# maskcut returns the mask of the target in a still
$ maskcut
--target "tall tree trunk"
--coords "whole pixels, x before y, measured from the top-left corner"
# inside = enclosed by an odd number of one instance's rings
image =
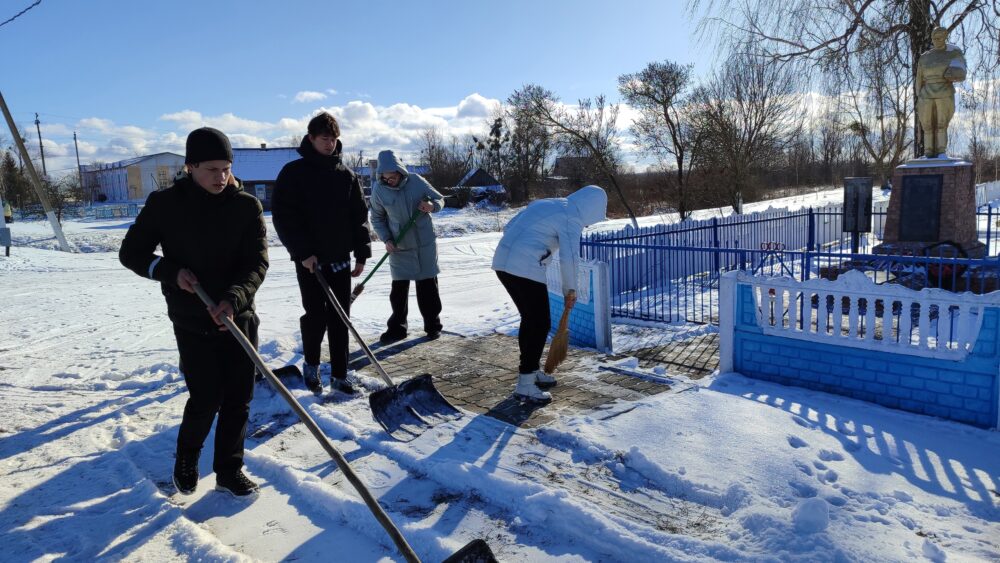
[[[909,32],[911,56],[911,76],[913,85],[914,121],[914,148],[915,158],[924,155],[923,137],[916,109],[916,105],[918,100],[917,71],[918,60],[921,54],[931,47],[931,41],[930,36],[934,23],[931,16],[931,0],[909,0],[909,9],[910,13]]]

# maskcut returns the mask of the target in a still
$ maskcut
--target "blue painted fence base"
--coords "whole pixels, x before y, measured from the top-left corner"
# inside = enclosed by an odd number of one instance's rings
[[[985,309],[982,327],[972,351],[961,361],[957,361],[846,347],[764,334],[756,321],[754,296],[750,285],[737,283],[735,289],[731,345],[724,345],[723,354],[731,353],[732,370],[753,378],[843,395],[897,409],[934,416],[983,428],[996,428],[998,417],[998,374],[1000,370],[1000,309],[991,306]]]

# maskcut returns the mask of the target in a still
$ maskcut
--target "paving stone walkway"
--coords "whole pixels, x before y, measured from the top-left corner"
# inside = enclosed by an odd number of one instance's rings
[[[618,399],[635,400],[671,390],[669,385],[616,371],[611,366],[619,356],[608,356],[594,351],[571,348],[569,356],[557,373],[559,384],[551,390],[553,401],[543,406],[518,401],[510,398],[516,382],[519,355],[516,338],[498,334],[471,338],[445,333],[437,340],[431,341],[421,336],[386,346],[374,345],[373,353],[396,383],[426,373],[431,374],[438,390],[457,406],[473,412],[487,415],[517,426],[532,427],[544,425],[560,417],[609,410]],[[717,352],[712,354],[713,334],[686,341],[669,343],[654,349],[640,351],[640,365],[646,367],[665,366],[668,374],[682,373],[694,379],[710,373],[718,365]],[[359,351],[351,354],[351,369],[370,372],[369,360]],[[588,367],[577,374],[575,368],[585,363]]]
[[[692,379],[698,379],[710,374],[718,368],[719,362],[719,346],[718,333],[710,333],[679,341],[670,342],[630,352],[629,355],[636,357],[640,362],[640,366],[650,368],[661,366],[665,367],[668,373],[683,374]]]

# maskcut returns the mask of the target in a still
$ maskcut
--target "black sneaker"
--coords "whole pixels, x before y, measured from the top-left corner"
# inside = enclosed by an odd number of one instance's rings
[[[345,378],[331,378],[331,387],[333,391],[337,391],[349,395],[353,395],[357,393],[357,390],[352,383]]]
[[[216,491],[227,492],[236,497],[245,497],[256,494],[259,490],[259,486],[248,478],[240,469],[236,473],[230,474],[217,474],[216,485]]]
[[[442,330],[440,327],[435,329],[431,329],[425,330],[426,338],[430,340],[434,340],[438,339],[441,335]]]
[[[177,490],[180,494],[187,495],[193,494],[196,490],[199,478],[198,464],[199,452],[192,453],[180,453],[176,454],[175,466],[173,473],[173,482]]]
[[[303,364],[303,380],[305,387],[315,394],[318,395],[322,393],[323,389],[319,374],[319,366],[315,365]]]
[[[387,331],[381,335],[379,339],[380,343],[385,345],[400,341],[406,338],[407,334],[405,333],[399,333]]]

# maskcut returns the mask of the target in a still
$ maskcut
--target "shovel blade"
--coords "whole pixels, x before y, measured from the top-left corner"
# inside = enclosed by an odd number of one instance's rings
[[[497,560],[488,544],[483,539],[476,539],[468,544],[451,556],[445,559],[443,563],[497,563]]]
[[[409,441],[415,438],[434,425],[458,419],[464,416],[434,387],[430,374],[424,374],[400,384],[372,393],[369,398],[370,406],[375,420],[395,439],[401,441]]]
[[[296,365],[288,365],[272,370],[272,373],[281,380],[297,378],[300,382],[302,379],[302,373]]]

